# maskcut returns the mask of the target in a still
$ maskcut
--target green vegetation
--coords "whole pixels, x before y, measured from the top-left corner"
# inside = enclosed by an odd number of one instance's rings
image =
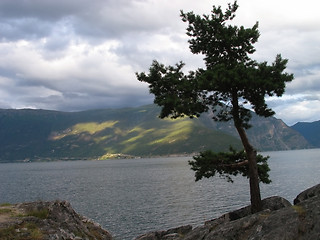
[[[41,219],[45,219],[48,218],[49,212],[49,210],[45,208],[41,209],[34,209],[27,212],[25,216],[33,216]]]
[[[110,157],[110,154],[122,154],[136,156],[152,156],[159,155],[182,154],[190,154],[196,152],[198,152],[201,147],[213,143],[208,141],[208,139],[217,138],[214,142],[218,143],[213,147],[217,149],[226,147],[227,145],[221,146],[229,142],[233,142],[239,146],[239,142],[235,138],[216,131],[209,130],[204,126],[199,123],[195,123],[189,119],[185,119],[172,121],[160,120],[156,118],[149,122],[145,122],[132,128],[124,129],[117,128],[117,126],[112,130],[110,142],[114,139],[117,138],[117,143],[106,147],[104,151],[108,152],[104,156]],[[224,144],[219,144],[218,142],[222,142]]]
[[[40,229],[36,224],[31,222],[18,221],[14,224],[0,229],[0,239],[3,240],[38,240],[43,239],[43,235]],[[29,211],[25,214],[19,213],[15,210],[10,208],[5,208],[11,206],[11,204],[4,203],[6,204],[1,204],[0,214],[6,214],[10,218],[12,217],[22,219],[28,216],[33,216],[42,219],[46,219],[49,213],[48,209],[38,209]]]
[[[53,135],[52,140],[59,140],[65,137],[73,135],[79,135],[85,133],[92,135],[96,134],[106,129],[107,128],[113,128],[113,126],[118,122],[116,121],[105,121],[107,122],[99,123],[93,122],[85,123],[81,123],[75,124],[72,128],[72,129],[64,131],[61,133],[56,133],[58,134],[54,136]]]
[[[0,206],[0,215],[4,214],[8,214],[13,212],[11,208],[9,208],[13,205],[9,203],[1,203]]]
[[[66,160],[87,159],[100,159],[119,158],[119,156],[132,157],[144,157],[177,154],[191,154],[199,151],[207,146],[217,150],[227,149],[230,143],[240,146],[240,141],[228,134],[209,128],[199,120],[193,122],[188,119],[174,120],[162,120],[158,118],[159,110],[154,104],[137,108],[110,110],[100,110],[72,113],[68,113],[38,110],[25,111],[21,110],[0,110],[0,128],[4,125],[3,130],[4,134],[0,137],[6,145],[0,145],[0,161],[16,160],[25,161],[51,160],[62,159]],[[4,140],[7,135],[8,140]],[[23,139],[21,142],[21,134]]]
[[[11,226],[6,228],[0,229],[0,239],[7,240],[20,239],[17,236],[17,234],[15,226]]]
[[[1,207],[11,206],[13,204],[9,203],[1,203],[0,206]]]
[[[7,208],[0,208],[0,215],[3,214],[11,213],[13,211],[11,209]]]
[[[306,214],[306,210],[303,206],[293,205],[292,208],[297,212],[300,217],[304,217]]]
[[[43,239],[43,235],[40,229],[33,223],[22,223],[24,224],[14,225],[6,228],[0,229],[0,239],[3,240],[39,240]]]
[[[196,182],[204,177],[209,178],[214,176],[217,174],[221,177],[226,178],[228,182],[233,182],[232,175],[235,176],[239,174],[248,178],[249,178],[248,163],[246,154],[244,150],[237,151],[230,147],[230,152],[219,152],[217,153],[209,150],[202,152],[198,155],[194,156],[194,160],[189,162],[191,169],[195,171]],[[257,155],[258,173],[259,181],[267,184],[271,183],[268,172],[270,171],[267,161],[269,157],[265,157],[259,154]]]

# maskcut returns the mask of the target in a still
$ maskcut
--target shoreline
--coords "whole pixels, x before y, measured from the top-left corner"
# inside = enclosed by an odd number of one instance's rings
[[[201,226],[194,227],[190,225],[180,226],[172,229],[149,232],[136,237],[136,240],[170,240],[227,239],[290,239],[313,240],[319,239],[320,233],[320,225],[318,224],[320,220],[320,183],[300,193],[294,200],[294,205],[284,198],[278,197],[270,197],[263,200],[263,211],[252,214],[249,206],[227,213],[215,219],[207,221]],[[97,223],[75,212],[68,201],[48,201],[47,203],[42,201],[13,204],[0,204],[0,239],[72,239],[76,240],[85,239],[101,239],[110,240],[114,239],[108,231],[104,229]]]

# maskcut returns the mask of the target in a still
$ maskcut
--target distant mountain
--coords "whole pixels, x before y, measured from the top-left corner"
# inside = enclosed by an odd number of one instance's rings
[[[241,149],[241,143],[231,123],[214,123],[209,114],[204,115],[198,119],[191,119],[187,118],[174,120],[157,118],[161,109],[153,104],[136,108],[94,110],[79,112],[64,112],[41,110],[0,110],[0,162],[15,161],[26,161],[66,159],[91,159],[115,157],[118,153],[121,157],[140,156],[146,157],[179,154],[191,154],[207,149],[211,149],[215,151],[223,151],[228,149],[230,145]],[[248,133],[249,137],[256,148],[260,150],[279,150],[305,148],[309,146],[306,140],[299,134],[285,125],[282,121],[274,118],[263,119],[253,116],[253,127]]]
[[[320,119],[319,121],[311,122],[299,122],[292,126],[291,128],[292,128],[297,131],[315,147],[320,147]]]
[[[198,120],[185,119],[175,120],[166,119],[162,120],[157,117],[160,109],[153,105],[136,108],[97,110],[70,113],[41,110],[0,110],[0,161],[30,160],[45,159],[78,159],[107,158],[118,154],[136,156],[153,156],[179,154],[189,154],[209,148],[219,151],[227,149],[230,144],[238,148],[241,146],[240,141],[236,138],[220,131],[208,129]]]
[[[271,117],[267,118],[259,117],[253,113],[252,114],[251,124],[252,126],[247,132],[250,142],[257,150],[262,151],[269,151],[288,150],[310,148],[311,144],[300,134],[286,125],[282,120]],[[210,124],[212,128],[218,130],[222,131],[238,138],[239,138],[238,134],[234,126],[232,121],[226,122],[216,122],[212,121],[212,116],[208,115],[205,115],[202,117],[207,118],[205,121],[208,127]]]

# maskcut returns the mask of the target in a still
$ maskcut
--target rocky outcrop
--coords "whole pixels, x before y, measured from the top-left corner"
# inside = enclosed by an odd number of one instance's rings
[[[237,240],[296,240],[320,240],[320,184],[319,184],[299,194],[292,205],[286,200],[280,197],[271,197],[263,200],[263,211],[255,214],[250,214],[250,206],[225,214],[218,218],[207,222],[203,225],[194,228],[190,225],[183,226],[167,230],[151,232],[140,236],[135,240]],[[0,205],[0,239],[3,240],[41,240],[101,240],[99,239],[111,240],[112,236],[98,224],[80,215],[74,211],[68,202],[64,201],[56,201],[52,202],[39,202],[25,203],[13,205],[8,204]]]
[[[3,240],[18,239],[31,240],[78,240],[82,239],[89,240],[107,240],[112,239],[111,235],[98,224],[75,212],[69,203],[65,201],[44,202],[32,202],[13,205],[5,204],[0,207],[0,239]]]
[[[303,240],[320,240],[320,184],[300,193],[295,200],[293,206],[285,199],[278,197],[273,197],[263,200],[263,211],[255,214],[250,214],[250,206],[228,213],[216,219],[207,222],[202,226],[197,227],[193,229],[192,226],[186,226],[165,231],[158,231],[145,234],[135,240],[196,240],[224,240],[228,239],[237,240],[247,239],[256,240],[292,240],[296,239]]]
[[[295,205],[299,203],[303,202],[303,201],[313,197],[318,196],[319,198],[320,194],[320,184],[315,186],[314,186],[302,192],[294,199],[294,203]]]

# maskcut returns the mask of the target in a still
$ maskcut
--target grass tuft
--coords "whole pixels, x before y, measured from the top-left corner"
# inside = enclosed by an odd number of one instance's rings
[[[4,207],[11,206],[13,204],[7,203],[2,203],[1,202],[0,207]]]
[[[0,214],[5,214],[13,212],[12,211],[12,209],[5,208],[1,208],[0,210]]]
[[[10,226],[6,228],[0,229],[0,239],[3,240],[39,240],[43,239],[43,235],[40,229],[33,223],[26,223],[26,224]]]
[[[48,218],[49,212],[49,210],[45,208],[38,210],[32,210],[27,212],[26,216],[33,216],[41,219],[45,219]]]
[[[306,212],[305,208],[301,206],[295,205],[293,205],[292,208],[297,212],[300,217],[301,217],[305,216]]]

